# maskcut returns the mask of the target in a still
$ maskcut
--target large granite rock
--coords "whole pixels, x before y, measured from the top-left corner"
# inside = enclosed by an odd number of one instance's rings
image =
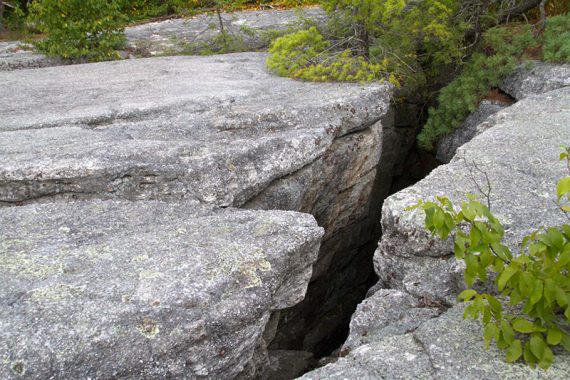
[[[177,54],[181,53],[196,54],[215,45],[221,31],[220,22],[216,12],[212,12],[185,19],[177,19],[148,23],[130,27],[125,29],[128,47],[143,55]],[[220,15],[224,30],[231,38],[232,48],[247,51],[253,51],[266,48],[274,36],[301,27],[308,22],[318,25],[322,25],[326,19],[326,13],[320,8],[303,8],[292,10],[267,10],[224,13]]]
[[[448,196],[457,204],[469,193],[479,194],[478,186],[485,190],[487,185],[483,172],[488,175],[491,186],[490,200],[493,212],[504,223],[506,244],[515,250],[523,236],[542,225],[556,225],[566,221],[555,205],[555,187],[558,179],[566,174],[565,164],[558,161],[561,145],[570,142],[570,88],[564,88],[540,95],[528,97],[493,116],[494,126],[460,148],[450,164],[439,167],[419,183],[388,198],[384,203],[382,217],[383,237],[375,257],[376,271],[389,287],[400,289],[419,297],[429,297],[451,303],[462,286],[462,268],[452,255],[452,242],[435,241],[423,228],[423,218],[420,211],[406,211],[407,207],[422,199],[429,199],[438,195]]]
[[[391,87],[382,85],[311,84],[275,77],[266,72],[263,54],[252,53],[210,57],[178,57],[136,60],[0,73],[1,88],[0,153],[0,202],[9,203],[31,200],[51,201],[56,198],[117,198],[137,200],[146,199],[181,199],[210,203],[220,206],[240,206],[275,180],[303,168],[324,154],[338,136],[365,129],[374,124],[387,112]]]
[[[501,104],[497,104],[483,99],[479,105],[476,111],[469,115],[462,125],[452,133],[441,138],[437,145],[436,158],[443,163],[449,163],[455,154],[458,148],[469,141],[477,135],[483,132],[488,127],[488,123],[482,123],[490,116],[507,107]]]
[[[212,347],[204,368],[179,362],[197,344],[184,334],[159,341],[160,351],[135,334],[111,336],[113,351],[135,346],[133,355],[102,367],[101,377],[189,377],[224,378],[261,376],[260,366],[280,367],[290,360],[312,364],[303,354],[282,355],[283,351],[268,356],[266,347],[280,331],[278,312],[270,313],[300,301],[311,276],[309,269],[320,230],[307,227],[307,218],[263,211],[214,211],[224,228],[208,230],[210,211],[201,211],[204,207],[217,209],[235,205],[261,209],[280,208],[314,213],[330,237],[343,236],[346,241],[361,241],[368,233],[370,197],[379,181],[387,188],[397,148],[387,148],[401,132],[392,129],[387,116],[392,87],[386,85],[310,84],[272,76],[265,69],[265,54],[252,53],[209,57],[173,57],[112,62],[0,73],[0,111],[0,201],[1,233],[20,233],[47,249],[37,254],[42,264],[48,252],[68,266],[59,234],[75,230],[62,224],[100,211],[89,220],[98,240],[111,239],[112,252],[125,248],[117,262],[106,262],[100,269],[112,276],[122,272],[131,277],[111,283],[129,285],[137,275],[138,261],[127,265],[127,257],[138,250],[167,248],[165,273],[185,266],[187,251],[181,248],[193,246],[191,237],[202,236],[201,244],[212,247],[196,260],[220,260],[229,268],[242,267],[231,257],[226,260],[227,246],[241,255],[258,259],[256,234],[275,250],[275,257],[306,257],[280,266],[271,262],[271,273],[258,274],[270,266],[260,259],[261,270],[233,272],[219,292],[236,297],[227,314],[203,317],[215,321],[215,330],[235,334],[232,338],[211,334],[198,347]],[[88,373],[107,357],[91,353],[89,329],[99,327],[89,318],[73,336],[78,345],[61,346],[76,353],[74,357],[56,354],[55,359],[40,350],[36,358],[12,356],[4,364],[8,372],[32,371],[29,362],[36,359],[38,376],[46,371],[43,363],[54,363],[54,371],[80,373],[83,367]],[[131,311],[108,321],[126,324],[135,319],[150,336],[156,332],[155,321],[172,327],[176,322],[144,314],[155,309],[143,303],[130,304]],[[81,231],[62,243],[72,245],[80,269],[87,266],[80,257],[94,255],[89,234]],[[187,286],[208,299],[217,295],[209,278],[194,276]],[[344,266],[359,247],[344,252],[345,241],[319,253],[325,257],[341,257]],[[237,216],[246,215],[263,220],[283,217],[278,228],[251,225]],[[165,235],[177,241],[173,248],[160,239],[163,223],[168,228],[176,223],[192,223]],[[286,240],[273,240],[272,234],[282,234],[282,239],[302,239],[311,230],[313,241],[298,249]],[[25,308],[1,317],[2,324],[13,323],[29,315]],[[59,340],[48,319],[35,337]],[[239,284],[249,278],[258,285],[264,297],[257,306],[254,291]],[[50,273],[42,281],[67,295],[68,288],[59,289],[59,272]],[[95,307],[80,293],[76,307],[89,312]],[[167,295],[170,290],[155,282],[149,291]],[[21,282],[13,273],[4,280],[27,286],[36,286],[34,282]],[[282,282],[281,290],[268,290],[269,277]],[[171,210],[171,221],[162,220],[158,210]],[[56,311],[75,314],[67,302]],[[129,363],[137,356],[146,364],[138,368]],[[246,307],[247,323],[234,314]],[[188,278],[171,276],[179,287]],[[225,235],[242,223],[242,233]],[[17,256],[23,265],[37,259]],[[237,238],[251,234],[252,243]],[[26,220],[16,224],[20,212]],[[45,261],[50,269],[60,265]],[[228,240],[219,241],[217,231]],[[320,266],[322,272],[335,265]],[[157,237],[145,227],[157,230]]]
[[[533,61],[522,65],[515,70],[515,72],[505,79],[500,88],[515,99],[519,100],[529,96],[539,94],[557,89],[563,87],[570,86],[570,64],[556,64],[537,61]]]
[[[232,378],[243,370],[251,359],[272,311],[292,306],[303,298],[313,262],[317,257],[322,231],[310,215],[278,211],[257,212],[229,209],[219,211],[187,204],[166,204],[162,202],[95,201],[3,208],[0,213],[0,355],[3,359],[0,374],[2,379],[89,378]]]
[[[503,355],[493,344],[489,351],[484,348],[482,326],[476,321],[463,319],[463,305],[456,305],[439,317],[425,321],[417,328],[404,333],[391,334],[358,347],[336,362],[311,372],[300,378],[306,380],[333,380],[356,379],[372,380],[383,379],[466,379],[472,380],[485,379],[491,380],[518,379],[567,379],[570,372],[570,356],[567,352],[560,355],[548,371],[533,369],[521,363],[511,364],[505,362]]]
[[[549,371],[532,370],[522,364],[508,365],[494,345],[489,352],[484,349],[480,322],[463,321],[463,306],[455,304],[455,297],[463,287],[462,264],[453,257],[451,241],[442,242],[434,239],[424,230],[422,212],[406,210],[420,199],[431,199],[436,196],[449,196],[457,205],[467,192],[478,193],[477,185],[485,189],[485,172],[490,180],[492,210],[504,224],[506,232],[506,244],[516,250],[522,237],[540,226],[559,225],[567,221],[554,202],[556,181],[567,173],[566,164],[558,161],[561,145],[570,142],[570,86],[540,95],[530,96],[498,113],[493,118],[495,125],[460,148],[458,153],[449,164],[440,166],[419,183],[387,198],[382,211],[383,236],[375,256],[375,268],[381,280],[380,287],[391,288],[378,290],[360,305],[352,319],[350,335],[340,352],[344,356],[333,363],[305,375],[302,379],[391,379],[402,378],[445,379],[481,379],[526,378],[565,379],[570,371],[570,354],[562,353]]]

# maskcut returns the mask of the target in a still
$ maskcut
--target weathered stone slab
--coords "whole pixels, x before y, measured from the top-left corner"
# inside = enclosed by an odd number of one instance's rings
[[[169,20],[142,24],[126,28],[125,32],[129,47],[142,54],[152,55],[184,53],[198,53],[210,44],[214,42],[221,32],[220,21],[215,11],[190,18]],[[317,25],[323,24],[327,14],[320,8],[314,8],[303,8],[292,10],[273,10],[245,11],[221,14],[224,31],[232,38],[236,48],[240,48],[246,51],[254,51],[267,47],[271,39],[271,33],[283,32],[301,26],[307,21]]]
[[[529,96],[535,95],[565,87],[570,85],[570,64],[557,64],[535,61],[521,65],[500,84],[500,89],[517,101]],[[458,148],[493,125],[492,115],[505,108],[508,105],[495,104],[483,99],[476,111],[472,113],[458,129],[451,134],[442,138],[438,143],[437,158],[444,163],[449,163]]]
[[[493,344],[489,350],[485,349],[482,337],[483,333],[480,323],[476,321],[463,319],[463,305],[457,305],[439,317],[426,321],[416,330],[401,335],[391,335],[358,347],[344,358],[340,358],[337,362],[311,372],[300,378],[307,380],[332,379],[466,379],[474,380],[481,379],[497,380],[510,379],[566,379],[570,370],[570,356],[567,352],[559,355],[550,369],[546,371],[531,368],[521,363],[512,364],[506,363],[503,356]]]
[[[7,42],[0,42],[0,71],[9,71],[22,69],[46,67],[64,64],[61,60],[53,59],[49,58],[42,54],[37,53],[33,51],[22,48],[23,43],[19,41],[9,41]]]
[[[24,204],[24,208],[53,201],[64,210],[76,208],[74,200],[134,201],[135,208],[152,200],[181,203],[190,208],[206,203],[213,207],[242,206],[253,198],[257,208],[283,208],[314,213],[323,227],[337,236],[338,242],[329,244],[323,253],[334,265],[320,265],[320,274],[346,264],[359,249],[359,242],[370,240],[371,220],[376,222],[369,199],[377,186],[378,176],[384,176],[380,188],[389,187],[394,158],[398,156],[399,133],[392,131],[383,119],[388,110],[392,87],[385,85],[335,84],[311,84],[275,77],[266,72],[263,54],[251,53],[211,57],[171,57],[81,65],[0,74],[6,84],[0,91],[13,97],[0,103],[4,117],[0,122],[0,199],[5,207]],[[271,364],[265,348],[278,331],[276,312],[268,327],[269,313],[258,318],[246,335],[238,334],[236,346],[247,345],[246,361],[237,363],[238,368],[227,373],[221,368],[210,378],[231,378],[240,371],[240,378],[252,378],[257,367]],[[309,278],[300,279],[288,274],[293,284],[304,289]],[[235,361],[222,361],[221,366],[236,366]],[[248,304],[251,309],[265,310],[265,306]],[[201,288],[203,279],[197,278],[193,286]],[[282,197],[274,195],[276,189],[284,189]],[[352,277],[363,277],[356,269]],[[85,241],[75,243],[80,249]]]
[[[570,86],[570,64],[556,64],[536,61],[521,65],[516,69],[514,73],[504,80],[501,89],[510,95],[515,99],[519,100],[529,96],[543,93],[567,86]]]
[[[441,138],[437,145],[437,151],[436,156],[438,160],[444,163],[449,163],[455,154],[457,149],[458,148],[472,139],[472,138],[481,133],[486,129],[487,124],[482,124],[488,117],[505,108],[506,105],[496,104],[489,101],[483,100],[475,111],[470,115],[468,117],[461,126],[452,133]]]
[[[452,242],[433,241],[423,227],[423,217],[419,211],[406,211],[407,207],[422,199],[429,199],[435,196],[448,196],[457,204],[464,198],[467,192],[479,194],[478,186],[485,190],[487,185],[483,172],[488,175],[491,186],[490,202],[492,210],[504,224],[506,244],[516,252],[522,237],[542,225],[558,225],[566,220],[555,204],[555,187],[558,180],[567,173],[565,163],[558,161],[560,146],[570,141],[570,88],[563,88],[540,95],[528,97],[492,117],[494,126],[460,148],[450,164],[441,166],[419,183],[388,198],[383,207],[382,223],[384,234],[375,258],[376,271],[388,286],[404,290],[413,295],[453,302],[458,290],[463,286],[460,267],[452,254]]]
[[[493,116],[494,126],[461,147],[451,162],[436,169],[427,177],[415,185],[391,196],[384,201],[382,221],[383,236],[375,257],[375,267],[383,286],[394,289],[376,291],[359,306],[352,319],[350,336],[340,352],[347,356],[331,364],[306,374],[302,379],[413,379],[565,379],[570,371],[570,354],[562,352],[549,371],[533,370],[522,364],[507,364],[502,353],[493,345],[490,351],[485,351],[480,323],[463,319],[463,305],[454,305],[456,296],[463,287],[462,264],[453,258],[451,241],[442,242],[432,239],[423,227],[423,217],[420,212],[405,210],[419,199],[431,199],[436,196],[448,196],[457,204],[467,192],[478,193],[477,186],[486,187],[484,172],[488,175],[492,187],[490,199],[492,210],[506,226],[506,244],[516,251],[522,237],[540,226],[559,225],[567,221],[554,202],[556,181],[567,173],[566,164],[558,161],[561,145],[570,142],[570,87],[526,98]],[[441,315],[437,315],[447,306],[452,308]]]
[[[220,206],[241,205],[276,179],[305,167],[327,151],[335,138],[374,125],[388,110],[391,87],[384,85],[311,84],[273,76],[266,72],[263,53],[245,53],[210,57],[176,57],[123,61],[1,73],[0,106],[3,116],[0,122],[0,203],[63,198],[182,199],[215,204]]]
[[[233,378],[247,366],[262,339],[261,335],[272,311],[291,306],[303,298],[323,232],[310,215],[280,211],[213,210],[207,207],[157,202],[90,201],[69,203],[38,204],[0,209],[0,377],[4,379],[87,378],[121,378],[144,379],[167,378]]]

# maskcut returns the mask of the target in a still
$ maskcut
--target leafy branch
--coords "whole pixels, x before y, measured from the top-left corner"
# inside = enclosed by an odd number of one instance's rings
[[[505,229],[487,206],[477,201],[477,196],[469,194],[457,212],[451,200],[445,197],[437,197],[437,202],[420,201],[409,209],[422,209],[425,214],[425,226],[428,231],[444,240],[451,236],[454,241],[454,251],[456,258],[464,261],[466,265],[464,276],[468,288],[458,295],[458,299],[468,303],[463,316],[481,320],[484,327],[483,337],[487,349],[494,340],[500,350],[505,350],[507,362],[514,362],[521,358],[532,367],[538,366],[544,369],[549,368],[555,358],[552,347],[559,346],[570,352],[570,224],[564,224],[559,227],[541,228],[523,238],[519,253],[515,256],[503,242]],[[560,179],[556,187],[558,205],[563,212],[570,213],[570,175]],[[477,281],[484,282],[488,280],[489,273],[493,273],[495,289],[488,293],[481,293],[472,288]],[[565,148],[559,159],[565,160],[570,174],[570,148]],[[510,306],[505,309],[499,298],[505,298]],[[493,295],[498,293],[501,297]]]

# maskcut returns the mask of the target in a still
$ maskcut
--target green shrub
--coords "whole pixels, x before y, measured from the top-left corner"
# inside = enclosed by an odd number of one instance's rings
[[[463,202],[458,212],[450,200],[444,197],[438,197],[438,202],[420,202],[411,208],[421,208],[425,213],[425,228],[442,239],[452,236],[454,240],[454,251],[456,258],[464,261],[466,265],[464,276],[468,289],[459,294],[458,299],[471,303],[466,307],[464,317],[481,318],[484,328],[484,340],[486,347],[494,340],[500,350],[505,350],[507,362],[513,362],[522,357],[527,364],[533,367],[537,365],[546,370],[555,359],[551,347],[560,346],[570,352],[570,335],[568,328],[570,321],[570,224],[564,224],[559,227],[542,228],[523,238],[519,255],[515,256],[503,242],[504,228],[488,207],[477,201],[473,195]],[[570,175],[558,181],[557,192],[559,206],[563,212],[570,212]],[[484,282],[488,279],[489,271],[497,275],[494,280],[495,288],[489,293],[480,293],[472,288],[477,280]],[[494,294],[498,293],[509,301],[510,307],[506,310]],[[570,151],[566,149],[560,159],[567,159]]]
[[[388,80],[396,84],[405,83],[421,83],[425,81],[423,67],[427,64],[446,64],[458,60],[464,54],[460,47],[463,39],[464,23],[455,16],[460,2],[455,0],[395,1],[351,0],[322,0],[322,5],[330,14],[327,37],[326,48],[322,46],[324,37],[315,29],[286,36],[274,43],[270,50],[269,67],[279,74],[309,80],[353,81]],[[285,62],[290,59],[294,60],[293,64]],[[309,57],[313,52],[317,55]]]
[[[330,44],[315,27],[307,29],[276,39],[271,45],[269,51],[270,55],[267,61],[268,67],[278,75],[296,78],[311,81],[364,81],[381,80],[387,76],[387,72],[381,65],[368,63],[363,57],[354,57],[349,50],[338,52],[330,49]]]
[[[48,56],[61,57],[67,59],[83,58],[91,61],[110,60],[118,58],[117,48],[124,42],[123,25],[123,19],[116,2],[108,0],[34,0],[30,5],[29,21],[41,32],[47,35],[46,39],[34,42],[34,45]]]
[[[547,19],[544,37],[543,51],[543,55],[546,60],[556,62],[570,62],[570,14],[569,14],[552,17]]]
[[[508,27],[498,27],[490,29],[484,34],[482,43],[478,52],[473,54],[470,60],[464,67],[460,75],[453,80],[450,84],[442,89],[438,98],[438,107],[429,109],[429,117],[424,127],[418,137],[418,142],[421,147],[428,150],[432,150],[436,141],[443,136],[451,133],[462,124],[469,114],[475,110],[481,100],[492,87],[498,86],[503,79],[513,71],[523,58],[525,49],[537,44],[529,25],[517,26],[512,25]]]

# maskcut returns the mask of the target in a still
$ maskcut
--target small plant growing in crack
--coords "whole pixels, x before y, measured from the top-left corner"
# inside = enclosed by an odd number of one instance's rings
[[[570,352],[570,223],[557,227],[540,228],[523,238],[518,255],[514,255],[503,242],[504,229],[499,220],[491,213],[491,184],[486,174],[486,189],[476,185],[486,199],[485,204],[478,201],[478,196],[469,194],[457,210],[447,197],[437,197],[437,202],[420,201],[409,209],[421,209],[425,214],[425,229],[442,239],[453,238],[455,256],[466,263],[464,276],[468,289],[459,294],[458,299],[467,303],[463,317],[481,318],[484,328],[483,338],[487,349],[494,340],[499,348],[505,352],[507,362],[514,362],[522,358],[531,367],[549,368],[554,360],[553,348],[559,347]],[[557,196],[556,205],[570,222],[570,175],[558,180],[556,190]],[[487,293],[472,289],[477,280],[483,282],[489,279],[490,272],[494,275],[494,289]],[[570,174],[570,148],[565,147],[559,158],[565,160]],[[504,307],[501,298],[508,300],[509,307]],[[476,170],[482,171],[474,164]]]

